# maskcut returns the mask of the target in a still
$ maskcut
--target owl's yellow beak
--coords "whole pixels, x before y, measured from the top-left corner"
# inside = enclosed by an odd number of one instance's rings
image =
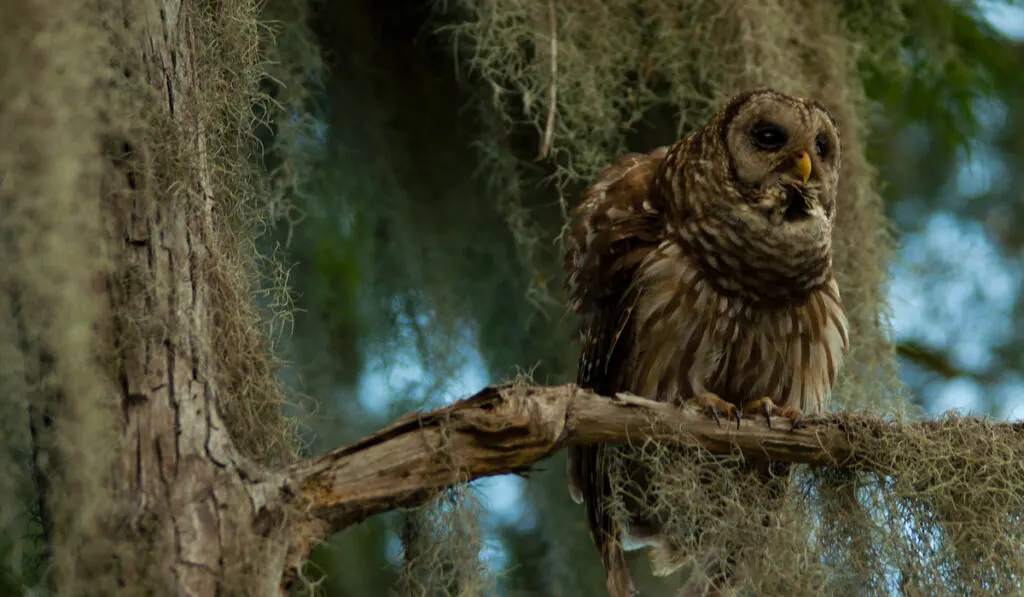
[[[812,164],[809,155],[806,151],[801,151],[797,156],[794,164],[793,171],[802,181],[805,184],[809,178],[812,171]]]

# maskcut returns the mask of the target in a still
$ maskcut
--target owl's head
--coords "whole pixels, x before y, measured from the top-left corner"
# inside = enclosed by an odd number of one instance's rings
[[[694,139],[703,151],[696,174],[704,183],[720,189],[706,198],[717,205],[705,204],[700,211],[722,213],[728,211],[730,220],[741,220],[750,228],[772,235],[829,236],[834,218],[841,157],[840,137],[836,122],[826,108],[818,102],[767,89],[760,89],[736,95]],[[727,158],[727,168],[719,158],[723,152]],[[687,187],[696,182],[691,178]]]
[[[721,139],[729,158],[730,176],[746,204],[776,226],[833,221],[840,167],[841,149],[837,124],[825,107],[816,101],[796,97],[771,90],[756,90],[733,98],[721,112]]]
[[[720,285],[742,287],[762,295],[768,287],[788,288],[794,292],[820,284],[831,268],[831,236],[835,215],[841,156],[839,132],[835,120],[821,103],[768,89],[760,89],[736,95],[715,116],[710,123],[676,145],[662,164],[659,196],[667,199],[666,211],[687,242],[705,256],[708,267],[718,272]],[[753,269],[742,265],[753,259],[761,266]]]

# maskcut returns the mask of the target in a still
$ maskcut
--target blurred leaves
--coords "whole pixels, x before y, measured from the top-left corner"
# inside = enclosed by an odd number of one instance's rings
[[[918,366],[923,368],[947,380],[957,379],[962,377],[971,379],[983,383],[992,381],[989,375],[964,368],[953,363],[948,355],[925,345],[921,342],[913,340],[906,340],[897,344],[897,354]]]
[[[977,265],[981,268],[1019,269],[1023,236],[1019,232],[1024,216],[1024,175],[1020,174],[1024,158],[1024,44],[999,32],[985,13],[997,5],[1022,5],[1018,2],[917,1],[904,3],[905,33],[891,63],[867,63],[862,65],[867,93],[876,105],[868,156],[879,171],[889,213],[899,239],[915,243],[904,235],[927,230],[933,217],[944,214],[969,227],[972,222],[980,223],[995,249],[996,261]],[[904,379],[922,402],[939,390],[936,380],[971,380],[990,394],[1021,370],[1020,340],[1024,327],[1019,306],[1015,306],[1006,325],[1017,331],[992,341],[991,358],[982,366],[967,366],[959,361],[952,340],[971,329],[945,334],[945,343],[927,342],[916,328],[900,340],[898,354],[910,368]],[[927,305],[946,300],[940,289],[963,283],[940,260],[925,259],[931,264],[926,271],[903,271],[929,281],[919,286],[935,288],[936,295],[917,297]],[[943,328],[950,323],[926,318],[921,325]],[[964,308],[991,310],[986,302],[974,302]]]
[[[906,29],[898,55],[892,56],[892,65],[868,62],[863,67],[866,92],[879,108],[869,155],[890,185],[889,201],[897,202],[908,196],[927,198],[937,196],[955,172],[958,160],[971,149],[973,141],[984,132],[981,112],[984,102],[1016,103],[1024,88],[1024,71],[1020,46],[997,31],[985,16],[978,2],[917,1],[904,4]]]
[[[991,25],[975,3],[931,2],[913,2],[905,6],[907,29],[901,54],[897,59],[905,65],[905,75],[896,81],[869,70],[866,85],[869,96],[883,103],[891,114],[893,109],[909,121],[926,123],[934,138],[951,150],[964,145],[980,131],[974,103],[980,98],[1011,93],[1019,89],[1024,77],[1013,45]]]

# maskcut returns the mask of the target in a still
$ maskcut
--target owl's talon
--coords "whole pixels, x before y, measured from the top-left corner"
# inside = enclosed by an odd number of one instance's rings
[[[768,396],[748,403],[744,405],[743,410],[748,413],[758,413],[764,416],[769,429],[772,429],[771,417],[773,416],[786,418],[792,421],[791,430],[800,429],[803,415],[800,409],[793,407],[781,407],[776,404]]]
[[[696,401],[705,413],[711,416],[720,428],[722,425],[721,415],[724,414],[728,420],[736,420],[738,429],[741,418],[741,410],[734,405],[709,392],[706,392],[698,396]]]

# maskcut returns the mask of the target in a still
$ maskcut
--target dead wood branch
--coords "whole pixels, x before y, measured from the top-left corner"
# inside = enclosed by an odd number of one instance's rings
[[[806,418],[801,429],[790,430],[788,420],[776,419],[771,429],[763,419],[743,421],[738,429],[731,424],[720,426],[699,412],[624,394],[612,399],[569,385],[549,387],[508,386],[487,388],[475,395],[433,412],[409,414],[368,437],[317,458],[294,465],[289,471],[300,490],[311,519],[316,521],[320,532],[336,532],[386,510],[415,506],[447,487],[482,477],[525,470],[569,444],[655,440],[678,445],[701,446],[719,454],[738,449],[748,458],[766,458],[825,466],[863,467],[853,451],[844,425],[833,421]]]
[[[849,413],[804,419],[800,429],[792,430],[786,419],[773,419],[771,426],[762,418],[745,419],[739,424],[719,424],[691,407],[678,407],[623,394],[610,399],[570,385],[548,387],[512,385],[486,388],[473,396],[436,411],[409,414],[367,437],[319,457],[293,465],[287,471],[304,513],[285,574],[286,584],[314,546],[333,533],[388,510],[417,506],[446,488],[481,477],[525,471],[569,444],[655,441],[667,444],[703,447],[714,453],[741,453],[745,458],[778,460],[824,467],[835,467],[889,476],[908,470],[907,458],[918,458],[931,451],[893,450],[894,441],[902,438],[922,447],[950,445],[950,436],[962,437],[964,420],[888,421],[876,416]],[[976,420],[972,425],[987,432],[1024,436],[1024,423],[994,423]],[[936,480],[926,476],[920,483],[932,485]]]

